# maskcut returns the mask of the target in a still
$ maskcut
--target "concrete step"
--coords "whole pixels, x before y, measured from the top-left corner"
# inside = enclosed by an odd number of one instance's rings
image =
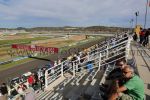
[[[43,92],[39,92],[41,93],[35,97],[37,98],[35,99],[40,100],[40,98],[41,98],[50,92],[48,91],[44,91],[46,92],[41,91]]]
[[[145,91],[146,99],[146,100],[150,100],[150,87],[149,89],[150,81],[150,77],[149,79],[150,75],[150,72],[148,67],[150,67],[150,62],[149,57],[147,60],[146,56],[143,55],[145,55],[146,54],[141,55],[140,52],[145,52],[143,50],[146,50],[141,48],[143,47],[137,47],[132,45],[133,50],[138,52],[134,54],[135,60],[136,60],[137,68],[137,69],[139,73],[139,75],[144,82]],[[148,50],[145,51],[150,55],[150,51],[146,51]],[[143,57],[141,56],[145,56]],[[146,64],[145,62],[146,60]]]

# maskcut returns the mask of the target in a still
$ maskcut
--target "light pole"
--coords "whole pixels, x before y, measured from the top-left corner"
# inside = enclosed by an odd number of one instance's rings
[[[136,19],[136,23],[135,24],[137,28],[137,16],[139,16],[139,11],[137,11],[136,13],[135,11]]]
[[[146,5],[146,10],[145,15],[144,28],[145,30],[146,26],[147,16],[147,10],[148,4],[148,0],[147,0]]]

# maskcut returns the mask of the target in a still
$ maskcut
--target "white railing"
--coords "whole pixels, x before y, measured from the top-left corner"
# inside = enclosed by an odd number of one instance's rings
[[[84,57],[79,60],[71,61],[66,60],[57,65],[52,67],[47,70],[46,69],[45,76],[45,87],[46,87],[51,83],[60,77],[63,77],[65,73],[69,72],[68,71],[72,72],[73,76],[71,77],[75,77],[78,71],[83,72],[88,69],[87,68],[87,66],[86,66],[89,61],[94,61],[92,62],[93,66],[92,69],[96,69],[93,75],[92,74],[92,79],[94,78],[97,73],[101,68],[101,67],[113,62],[118,61],[115,59],[112,61],[106,62],[107,60],[112,59],[115,57],[119,56],[120,55],[124,55],[118,59],[120,59],[126,57],[127,51],[129,49],[129,39],[127,40],[125,40],[129,37],[125,37],[115,41],[113,41],[117,44],[113,45],[110,45],[110,43],[107,43],[109,44],[102,47],[96,49],[96,50],[88,52],[88,54]],[[79,61],[84,60],[81,62]],[[128,49],[125,48],[127,48],[128,46]],[[106,49],[101,49],[104,48]],[[80,76],[79,79],[81,78]],[[85,71],[87,72],[89,71]]]

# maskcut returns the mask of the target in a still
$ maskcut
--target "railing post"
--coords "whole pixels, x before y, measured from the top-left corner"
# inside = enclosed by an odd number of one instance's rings
[[[75,67],[76,71],[78,71],[78,64],[77,61]]]
[[[49,87],[48,86],[48,70],[46,70],[45,73],[45,88]]]
[[[130,45],[131,39],[132,38],[128,37],[128,41],[127,42],[125,54],[126,59],[126,61],[129,55]]]
[[[63,63],[65,62],[61,62],[61,77],[63,77]]]
[[[54,61],[54,66],[57,66],[57,61]]]
[[[73,77],[75,77],[75,62],[73,62]]]
[[[100,70],[101,64],[101,56],[102,56],[100,52],[99,57],[99,66],[98,70]]]
[[[88,51],[87,54],[87,60],[90,61],[90,56]]]
[[[108,58],[109,53],[108,49],[109,49],[108,45],[109,46],[107,43],[106,54],[106,58]]]

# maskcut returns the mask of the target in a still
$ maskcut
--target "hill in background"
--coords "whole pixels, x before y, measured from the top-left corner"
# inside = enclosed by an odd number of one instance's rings
[[[57,33],[61,32],[59,33],[64,32],[80,32],[78,33],[82,32],[80,33],[85,32],[95,32],[93,33],[98,32],[102,32],[106,33],[110,32],[113,33],[118,32],[127,31],[130,29],[128,28],[118,27],[114,27],[98,26],[82,27],[76,27],[67,26],[63,27],[42,27],[26,28],[22,27],[14,28],[0,28],[0,32],[3,32],[7,30],[8,31],[18,31],[23,32],[21,31],[30,32],[28,33],[33,32],[48,32]]]

